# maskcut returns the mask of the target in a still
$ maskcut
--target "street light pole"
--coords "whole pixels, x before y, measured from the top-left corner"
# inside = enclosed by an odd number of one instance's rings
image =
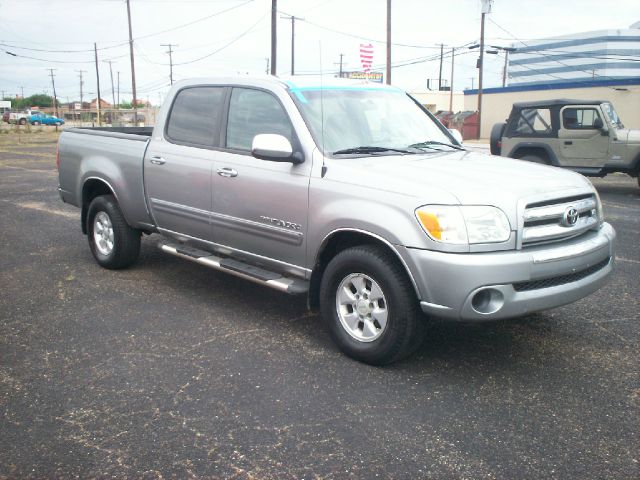
[[[478,101],[477,105],[478,115],[478,139],[482,138],[481,137],[481,126],[482,104],[483,73],[484,40],[484,33],[485,17],[486,13],[483,11],[481,18],[481,26],[480,47],[480,51],[478,65],[479,70],[478,89]]]

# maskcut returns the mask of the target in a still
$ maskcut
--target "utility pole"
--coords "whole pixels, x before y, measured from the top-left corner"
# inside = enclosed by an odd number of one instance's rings
[[[53,100],[54,106],[55,116],[58,117],[58,113],[57,98],[54,79],[54,73],[53,73],[55,69],[51,68],[49,69],[52,83],[53,95]]]
[[[120,71],[117,71],[117,103],[116,103],[118,110],[120,107]]]
[[[110,70],[110,76],[112,92],[112,98],[114,109],[116,100],[115,97],[115,92],[113,75],[112,66],[112,61],[110,60],[104,61],[109,64]]]
[[[101,101],[100,94],[99,69],[97,49],[97,45],[98,44],[94,43],[95,65],[96,72],[97,90],[97,101],[96,106],[98,125],[102,126],[100,115],[100,105]]]
[[[444,44],[440,44],[441,49],[440,54],[439,74],[438,90],[441,91],[442,89],[442,76],[443,56],[444,52],[443,47],[444,49]]]
[[[24,87],[22,86],[20,87],[21,91],[21,98],[25,99],[24,98]]]
[[[387,31],[386,54],[386,84],[391,85],[391,0],[387,0]]]
[[[83,73],[86,73],[86,71],[82,70],[77,70],[78,74],[79,72],[80,86],[80,98],[81,110],[83,107],[83,83],[84,85],[83,78]]]
[[[167,46],[169,50],[165,53],[168,53],[169,57],[170,75],[170,84],[173,85],[173,73],[172,52],[173,52],[172,47],[179,45],[171,44],[161,44],[161,46]]]
[[[482,108],[482,99],[483,77],[483,68],[484,46],[485,15],[491,12],[491,0],[482,0],[481,26],[480,43],[480,54],[478,64],[479,71],[478,92],[478,104],[477,108],[478,112],[478,139],[481,139],[481,130],[482,126],[481,122]]]
[[[505,60],[503,70],[503,85],[502,83],[503,88],[506,87],[508,64],[509,53],[514,51],[517,50],[513,47],[501,47],[500,49],[504,51],[505,53]]]
[[[270,71],[271,75],[276,75],[277,57],[277,0],[272,0],[271,25],[271,64]]]
[[[126,0],[127,7],[128,25],[129,36],[130,54],[131,69],[132,83],[132,87],[133,101],[132,101],[134,112],[134,124],[137,123],[137,101],[136,88],[135,69],[134,58],[133,45],[132,28],[130,8],[130,0]]]
[[[340,58],[339,65],[339,78],[342,78],[343,76],[343,57],[346,55],[341,53],[340,55],[339,53]]]
[[[281,18],[290,19],[292,24],[291,39],[291,75],[293,76],[295,73],[295,40],[294,42],[295,34],[295,20],[305,20],[302,18],[291,15],[289,16],[281,16]]]
[[[450,94],[449,111],[453,112],[453,96],[454,80],[454,76],[455,54],[455,47],[452,47],[451,54],[451,66],[450,87]]]

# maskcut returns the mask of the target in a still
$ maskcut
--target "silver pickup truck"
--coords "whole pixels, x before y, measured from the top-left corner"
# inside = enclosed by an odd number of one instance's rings
[[[59,189],[62,200],[82,209],[81,226],[97,263],[108,269],[129,267],[138,257],[142,234],[160,234],[159,246],[164,252],[291,294],[307,294],[310,308],[319,308],[333,339],[346,354],[370,364],[387,364],[410,354],[421,342],[429,316],[472,321],[514,317],[576,301],[601,287],[613,269],[615,231],[603,219],[601,201],[591,183],[579,174],[547,166],[467,151],[436,119],[403,91],[389,86],[337,79],[238,78],[195,79],[178,83],[170,91],[154,129],[67,129],[61,135],[58,153]]]

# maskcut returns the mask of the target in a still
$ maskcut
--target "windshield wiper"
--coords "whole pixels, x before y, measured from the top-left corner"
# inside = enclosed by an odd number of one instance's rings
[[[372,146],[360,146],[339,150],[331,153],[335,155],[346,154],[370,154],[374,153],[395,152],[411,154],[415,154],[416,152],[412,150],[406,149],[402,149],[386,147]]]
[[[444,146],[452,148],[457,150],[461,150],[466,151],[463,147],[456,145],[448,143],[436,141],[429,141],[421,142],[410,145],[409,144],[409,148],[417,148],[421,149],[426,148],[430,148],[434,149],[433,146]]]

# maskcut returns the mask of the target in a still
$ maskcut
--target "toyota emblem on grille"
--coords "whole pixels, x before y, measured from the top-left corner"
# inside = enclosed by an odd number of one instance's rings
[[[562,218],[562,222],[565,226],[570,227],[574,226],[576,224],[579,217],[579,212],[575,207],[569,206],[565,211]]]

